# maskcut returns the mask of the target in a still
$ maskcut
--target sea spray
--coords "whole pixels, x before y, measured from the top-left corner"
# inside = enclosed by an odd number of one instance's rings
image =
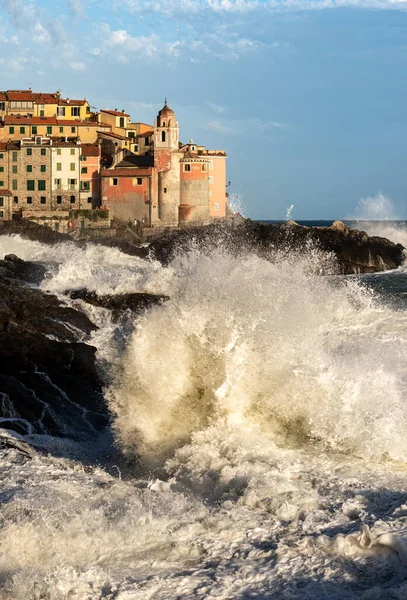
[[[93,465],[36,453],[30,458],[14,448],[2,450],[0,477],[2,500],[0,539],[0,600],[73,600],[113,598],[120,600],[166,600],[177,597],[202,600],[258,597],[277,598],[405,598],[406,469],[388,458],[405,461],[406,312],[390,309],[355,278],[320,277],[326,258],[313,248],[303,253],[274,255],[272,263],[254,256],[237,257],[220,250],[205,255],[196,250],[176,257],[166,269],[151,261],[140,261],[112,249],[79,248],[72,246],[48,247],[10,238],[0,238],[5,253],[12,252],[47,263],[50,273],[42,285],[58,294],[74,284],[75,265],[80,286],[82,267],[86,268],[87,288],[97,290],[158,291],[171,299],[134,320],[134,330],[117,345],[118,324],[113,326],[104,309],[91,308],[100,329],[93,338],[111,381],[109,392],[117,441],[136,464],[140,453],[151,464],[160,464],[160,475],[145,473],[144,477],[114,476]],[[120,462],[112,472],[120,473]]]
[[[406,364],[400,344],[406,322],[404,312],[397,316],[375,299],[373,293],[353,279],[342,279],[317,276],[323,255],[312,249],[307,254],[283,255],[271,262],[252,256],[238,259],[221,250],[205,256],[195,251],[176,258],[171,264],[172,279],[165,291],[171,300],[148,312],[139,322],[128,345],[119,374],[109,393],[112,409],[115,414],[114,429],[125,453],[143,454],[146,461],[161,461],[189,439],[193,432],[218,423],[220,427],[260,427],[264,434],[284,444],[296,439],[317,441],[328,446],[372,458],[387,455],[396,460],[407,460],[407,443],[403,432],[407,425],[407,413],[402,400],[407,388],[400,377]]]

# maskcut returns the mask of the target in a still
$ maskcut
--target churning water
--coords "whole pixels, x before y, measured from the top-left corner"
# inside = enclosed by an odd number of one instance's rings
[[[100,326],[90,339],[107,374],[106,398],[112,414],[112,430],[123,461],[104,469],[101,457],[106,455],[106,440],[95,440],[94,446],[81,448],[86,460],[59,458],[30,449],[27,456],[14,448],[1,451],[0,600],[171,599],[362,598],[366,600],[407,597],[407,309],[407,275],[402,267],[397,272],[363,278],[320,276],[321,269],[329,272],[331,259],[310,248],[308,253],[276,255],[268,262],[253,255],[237,258],[220,248],[202,254],[196,249],[175,258],[169,266],[124,255],[119,250],[90,245],[84,249],[68,243],[50,247],[13,236],[0,238],[0,255],[13,252],[25,259],[40,261],[48,265],[48,275],[41,288],[57,293],[84,286],[99,293],[148,292],[164,294],[170,299],[134,320],[131,327],[112,321],[109,311],[74,301]],[[44,439],[44,447],[63,443]]]

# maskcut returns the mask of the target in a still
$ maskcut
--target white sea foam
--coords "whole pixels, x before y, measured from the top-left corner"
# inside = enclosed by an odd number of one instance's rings
[[[353,278],[322,277],[316,274],[330,261],[311,248],[307,254],[276,256],[272,263],[250,255],[240,260],[219,249],[203,256],[197,250],[176,258],[168,268],[123,255],[118,250],[64,245],[53,247],[0,236],[3,251],[50,264],[50,277],[41,285],[58,293],[70,287],[82,287],[82,268],[86,269],[86,286],[99,292],[154,290],[171,298],[134,321],[134,330],[120,331],[104,309],[88,308],[100,328],[93,339],[112,381],[107,395],[114,414],[114,430],[118,444],[134,464],[134,472],[153,465],[157,472],[120,478],[76,461],[40,455],[28,456],[13,448],[1,452],[0,600],[74,600],[112,598],[127,600],[286,598],[316,599],[323,598],[402,598],[406,596],[407,441],[406,374],[407,314],[382,305],[372,292]]]
[[[383,237],[388,239],[395,243],[400,243],[407,249],[407,227],[405,222],[396,222],[400,220],[393,202],[387,195],[380,193],[375,196],[371,197],[362,198],[359,202],[354,213],[349,216],[348,219],[357,221],[356,228],[366,231],[369,235]]]

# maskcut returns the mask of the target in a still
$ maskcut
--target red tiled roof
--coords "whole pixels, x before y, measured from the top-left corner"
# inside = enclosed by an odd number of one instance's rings
[[[4,125],[57,125],[57,121],[55,117],[32,117],[13,115],[6,115],[4,118]]]
[[[115,139],[124,140],[128,141],[131,139],[112,132],[100,132],[104,135],[109,137],[113,137]]]
[[[139,168],[123,168],[121,169],[104,169],[100,172],[102,177],[140,177],[144,175],[151,175],[153,169],[151,168],[137,169]]]
[[[130,115],[124,112],[113,110],[102,109],[100,112],[106,113],[115,116],[125,116],[129,117]]]
[[[89,102],[85,99],[79,100],[68,99],[64,99],[60,98],[58,104],[61,106],[82,106],[88,103]]]
[[[7,100],[7,96],[6,96],[5,92],[0,91],[0,99],[1,101],[5,101]]]
[[[28,90],[9,90],[6,92],[9,101],[27,101],[34,102],[34,95],[32,91]]]
[[[141,133],[136,136],[137,138],[142,137],[147,137],[153,135],[153,130],[148,130],[150,131],[147,131],[143,133]]]
[[[99,156],[100,154],[100,147],[96,144],[83,144],[82,147],[82,155],[85,156]]]
[[[0,188],[0,195],[4,196],[6,195],[11,196],[12,194],[12,192],[10,190],[2,188]]]
[[[78,120],[57,119],[57,125],[62,126],[66,125],[67,126],[89,127],[99,127],[99,123],[98,123],[94,121],[82,120],[76,119]]]
[[[55,147],[78,147],[80,150],[80,145],[78,145],[76,141],[70,140],[72,141],[64,141],[63,139],[53,138],[52,139],[52,146]]]

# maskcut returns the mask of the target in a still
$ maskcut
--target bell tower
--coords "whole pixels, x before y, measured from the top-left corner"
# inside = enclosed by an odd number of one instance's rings
[[[179,126],[174,111],[167,104],[166,98],[165,103],[162,109],[160,110],[154,123],[154,164],[157,175],[157,196],[158,204],[157,225],[164,226],[178,226],[179,222],[180,186],[180,168],[179,163],[181,154],[179,151]]]
[[[159,149],[178,150],[179,134],[179,126],[174,112],[167,104],[167,100],[166,98],[164,106],[158,113],[157,118],[154,124],[154,148]]]

